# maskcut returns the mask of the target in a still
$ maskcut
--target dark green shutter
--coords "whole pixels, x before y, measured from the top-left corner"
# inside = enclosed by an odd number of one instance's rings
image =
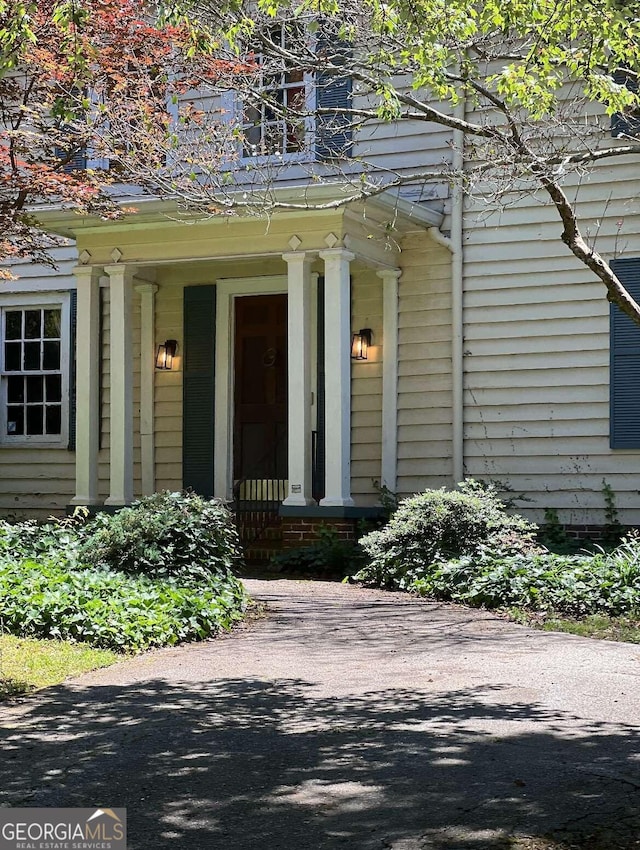
[[[69,174],[79,170],[85,170],[87,167],[87,152],[85,147],[76,147],[71,151],[58,147],[54,148],[54,155],[65,163],[61,170],[65,173]]]
[[[329,160],[351,155],[352,139],[352,118],[340,111],[351,107],[352,89],[352,79],[349,75],[335,72],[319,72],[316,81],[316,108],[336,110],[329,113],[316,115],[316,156],[322,160]],[[332,40],[327,32],[318,37],[316,51],[321,58],[324,54],[333,64],[347,68],[352,52],[350,46],[336,38]]]
[[[640,110],[635,110],[628,113],[617,113],[612,116],[611,121],[611,134],[613,137],[626,136],[640,136]],[[614,81],[620,85],[625,85],[631,92],[638,93],[638,78],[622,71],[614,72]]]
[[[615,305],[611,305],[610,310],[610,444],[612,448],[640,448],[640,327],[627,316]],[[634,299],[640,302],[640,258],[626,258],[613,261],[611,265],[617,276]]]
[[[212,497],[214,493],[214,418],[216,286],[191,286],[184,289],[183,398],[183,485],[206,497]]]
[[[68,451],[75,451],[76,447],[76,338],[77,316],[77,290],[72,290],[70,294],[70,318],[69,341],[70,345],[69,370],[69,397],[68,420]]]

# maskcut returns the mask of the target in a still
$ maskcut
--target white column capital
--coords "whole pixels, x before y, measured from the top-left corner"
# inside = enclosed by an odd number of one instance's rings
[[[376,272],[377,276],[381,278],[385,282],[398,282],[402,274],[402,270],[395,268],[390,268],[386,269],[381,269]]]
[[[101,277],[103,273],[102,267],[87,265],[76,265],[71,271],[78,281],[83,280],[90,280]]]
[[[159,288],[157,284],[150,282],[139,282],[134,285],[135,291],[141,294],[145,293],[149,293],[153,294],[157,293]]]
[[[307,252],[286,252],[281,255],[283,260],[290,265],[297,265],[310,264],[313,260],[315,256],[315,253]]]
[[[103,267],[106,275],[108,275],[109,279],[113,279],[132,280],[136,270],[135,267],[127,264],[117,264],[106,265]]]
[[[356,256],[354,253],[343,247],[336,247],[319,251],[319,255],[322,260],[326,262],[337,261],[350,262],[354,260]]]

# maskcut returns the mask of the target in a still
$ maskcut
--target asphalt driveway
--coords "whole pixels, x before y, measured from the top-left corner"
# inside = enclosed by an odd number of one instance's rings
[[[265,615],[232,635],[206,643],[150,653],[43,692],[21,704],[1,708],[0,806],[127,806],[131,850],[309,850],[339,848],[393,850],[573,847],[589,850],[640,849],[640,647],[530,631],[493,615],[386,593],[321,582],[248,581],[251,593],[268,606]]]

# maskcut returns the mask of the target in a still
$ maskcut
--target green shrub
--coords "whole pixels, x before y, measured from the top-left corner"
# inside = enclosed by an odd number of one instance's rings
[[[237,531],[231,515],[222,502],[206,499],[191,493],[163,492],[142,499],[114,514],[100,513],[82,530],[83,541],[79,551],[80,559],[92,565],[101,565],[123,571],[158,576],[184,575],[205,576],[211,573],[224,574],[232,568],[240,553]]]
[[[480,552],[484,546],[506,555],[536,550],[532,537],[537,527],[520,516],[507,513],[494,488],[468,479],[456,491],[430,490],[401,501],[396,511],[383,529],[369,533],[360,539],[360,545],[369,557],[369,563],[354,576],[356,580],[376,586],[404,588],[431,568],[433,564],[446,562],[451,559]]]
[[[204,639],[232,626],[242,615],[246,602],[242,584],[232,575],[210,575],[198,578],[188,576],[156,578],[114,571],[105,567],[83,568],[70,566],[62,556],[56,560],[28,560],[18,564],[0,560],[0,621],[4,630],[19,636],[65,639],[86,642],[96,647],[121,651],[137,651],[155,646],[173,645],[180,642]]]

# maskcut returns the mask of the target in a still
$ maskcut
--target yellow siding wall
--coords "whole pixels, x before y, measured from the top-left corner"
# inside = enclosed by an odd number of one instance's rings
[[[155,373],[155,396],[154,400],[155,432],[155,473],[157,490],[179,490],[182,486],[182,390],[183,384],[182,361],[183,327],[183,285],[167,283],[166,276],[159,279],[159,288],[156,298],[155,327],[157,343],[166,339],[177,339],[179,344],[177,368],[175,371],[159,371]]]
[[[426,234],[414,234],[405,239],[401,256],[402,275],[399,286],[399,371],[398,394],[398,492],[405,495],[431,487],[450,486],[452,482],[451,439],[452,418],[451,407],[451,256],[447,249],[438,245]]]
[[[546,507],[557,509],[562,523],[604,523],[603,479],[614,489],[622,523],[640,523],[639,471],[640,452],[609,449],[609,309],[603,285],[567,249],[559,238],[562,228],[554,209],[542,197],[521,201],[488,220],[479,220],[476,210],[468,210],[465,219],[465,467],[467,475],[501,480],[529,499],[518,506],[541,521]],[[595,169],[593,175],[584,177],[577,191],[583,230],[606,258],[640,256],[640,181],[637,164],[625,161]]]
[[[382,280],[370,270],[362,269],[354,271],[352,278],[352,304],[351,327],[353,332],[363,328],[371,328],[373,344],[366,361],[352,361],[352,373],[351,484],[354,501],[360,505],[377,504],[381,470],[382,411],[382,359],[384,355],[384,341],[382,331]]]

